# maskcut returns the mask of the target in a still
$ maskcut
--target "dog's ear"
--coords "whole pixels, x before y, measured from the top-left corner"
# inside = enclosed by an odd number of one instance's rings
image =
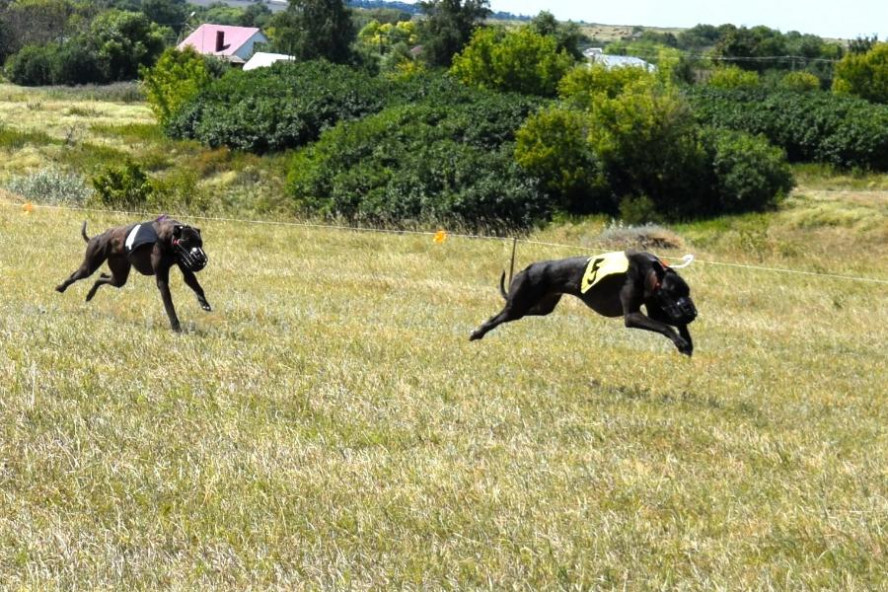
[[[200,236],[201,234],[201,229],[198,227],[192,227],[195,232]]]
[[[651,268],[645,279],[645,291],[649,294],[655,293],[660,287],[663,279],[666,273],[666,267],[658,260],[654,260],[651,265]]]

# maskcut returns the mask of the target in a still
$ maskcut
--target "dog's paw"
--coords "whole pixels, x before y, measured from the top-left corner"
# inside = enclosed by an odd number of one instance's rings
[[[679,337],[679,341],[676,342],[676,346],[679,352],[690,357],[692,356],[693,350],[693,346],[685,340]]]
[[[204,301],[200,303],[201,308],[205,311],[209,312],[213,311],[211,306],[208,302]]]
[[[470,335],[470,336],[469,340],[472,341],[481,339],[483,337],[483,333],[478,332],[480,331],[474,330]]]

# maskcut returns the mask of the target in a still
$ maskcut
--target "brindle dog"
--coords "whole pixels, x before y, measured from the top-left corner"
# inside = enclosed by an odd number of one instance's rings
[[[206,311],[212,310],[194,273],[206,267],[209,259],[204,251],[200,229],[186,225],[164,216],[153,221],[111,228],[91,238],[86,233],[86,221],[82,224],[81,233],[87,244],[84,260],[80,267],[55,289],[62,294],[72,283],[90,276],[107,260],[111,274],[102,273],[87,294],[86,301],[90,301],[100,286],[107,284],[119,288],[126,284],[132,266],[143,275],[154,275],[173,331],[181,331],[181,326],[174,308],[169,287],[169,270],[174,265],[179,267],[186,283],[195,293],[200,306]]]

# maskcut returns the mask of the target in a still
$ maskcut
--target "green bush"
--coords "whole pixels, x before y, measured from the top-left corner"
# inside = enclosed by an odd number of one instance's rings
[[[212,148],[222,146],[258,153],[283,150],[304,145],[317,139],[323,129],[341,120],[355,119],[381,110],[384,104],[385,83],[348,67],[321,62],[286,63],[280,62],[271,67],[247,71],[233,70],[208,85],[173,117],[167,128],[174,137],[196,139]]]
[[[289,192],[300,210],[359,222],[395,224],[410,220],[426,223],[456,223],[472,227],[526,227],[550,215],[548,200],[534,179],[522,171],[513,160],[514,145],[505,129],[510,125],[495,121],[498,112],[504,113],[504,122],[513,120],[507,103],[517,100],[505,95],[500,99],[504,109],[461,110],[450,106],[412,105],[393,107],[366,119],[341,124],[325,133],[317,143],[296,154],[290,167]],[[491,134],[478,134],[479,127],[498,131]]]
[[[700,202],[707,199],[706,192],[699,189],[699,180],[705,176],[706,162],[698,141],[697,127],[686,101],[673,90],[652,82],[628,87],[624,93],[614,98],[601,97],[589,112],[589,142],[594,153],[601,162],[610,189],[615,197],[645,196],[653,202],[660,213],[669,217],[693,216],[700,213]]]
[[[590,67],[585,65],[576,67],[563,77],[559,84],[559,96],[573,107],[586,110],[591,110],[597,101],[607,98],[616,98],[631,88],[642,86],[649,88],[656,82],[657,76],[641,67],[632,67],[608,68],[601,64],[595,64]]]
[[[708,85],[714,88],[726,89],[749,88],[757,88],[760,84],[760,78],[758,73],[754,71],[745,70],[735,66],[727,66],[715,69],[707,82]]]
[[[778,83],[778,87],[783,90],[799,92],[805,92],[819,90],[821,85],[820,80],[817,76],[809,72],[803,71],[795,71],[784,74]]]
[[[782,150],[772,145],[763,137],[725,130],[707,129],[701,136],[715,182],[717,202],[708,206],[712,214],[752,212],[772,209],[787,195],[794,185],[793,177]]]
[[[670,86],[659,83],[653,78],[637,77],[617,89],[607,80],[595,90],[568,94],[565,103],[540,112],[530,117],[518,133],[517,161],[545,183],[556,204],[567,209],[568,213],[586,213],[596,210],[613,215],[618,213],[633,224],[662,218],[677,219],[768,209],[792,188],[792,178],[782,150],[772,146],[763,138],[722,130],[704,131],[698,126],[685,99]]]
[[[52,62],[57,46],[53,45],[40,46],[34,45],[27,45],[8,59],[5,66],[5,75],[15,84],[30,86],[37,86],[48,85],[52,83]]]
[[[95,198],[101,205],[111,208],[130,210],[144,210],[149,204],[154,196],[155,188],[148,176],[139,165],[131,161],[127,161],[121,165],[112,165],[105,168],[92,178],[92,182],[96,191]]]
[[[91,84],[107,82],[102,70],[102,65],[97,54],[84,43],[75,41],[62,44],[52,56],[50,67],[51,81],[53,85],[66,85],[70,86],[86,84]]]
[[[87,45],[83,39],[78,38],[61,44],[52,43],[42,46],[27,46],[8,60],[6,67],[6,74],[12,82],[25,86],[61,85],[77,85],[107,82],[98,54]]]
[[[784,149],[790,162],[821,162],[844,168],[856,168],[883,171],[888,170],[888,106],[876,105],[855,97],[835,95],[824,91],[799,92],[738,89],[730,90],[707,88],[694,88],[687,91],[697,119],[704,125],[763,135],[772,143]]]

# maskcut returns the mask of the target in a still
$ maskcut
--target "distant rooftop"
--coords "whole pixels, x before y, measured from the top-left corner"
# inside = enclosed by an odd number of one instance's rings
[[[607,69],[630,66],[643,68],[648,71],[652,71],[656,70],[656,66],[634,56],[629,56],[605,54],[601,48],[589,48],[584,50],[583,54],[590,62],[603,64]]]
[[[180,50],[189,45],[193,46],[198,53],[222,56],[231,56],[255,35],[261,31],[257,28],[210,24],[202,24],[177,46]]]
[[[296,57],[288,55],[276,53],[262,52],[256,52],[246,63],[243,68],[246,71],[258,68],[271,66],[273,64],[278,61],[295,61]]]

